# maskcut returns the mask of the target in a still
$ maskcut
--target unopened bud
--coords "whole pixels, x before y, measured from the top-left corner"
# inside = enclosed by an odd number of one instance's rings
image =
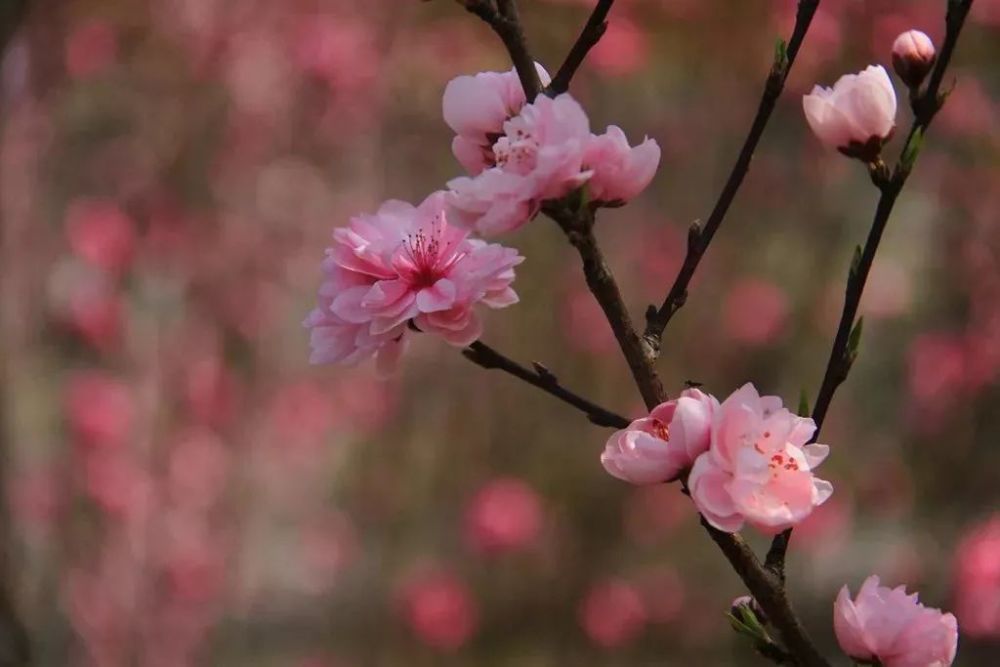
[[[911,88],[918,87],[931,69],[935,61],[936,54],[933,42],[925,33],[917,30],[910,30],[899,35],[893,43],[892,52],[892,60],[894,69],[901,79]]]

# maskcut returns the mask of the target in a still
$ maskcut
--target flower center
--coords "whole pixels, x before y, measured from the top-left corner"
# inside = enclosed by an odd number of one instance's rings
[[[667,442],[669,439],[669,426],[660,420],[658,419],[654,419],[653,430],[656,437]]]
[[[444,236],[446,228],[443,215],[439,214],[432,224],[408,235],[404,241],[403,246],[411,264],[411,272],[407,279],[417,287],[430,287],[447,274],[450,269],[465,256],[466,252],[456,252],[455,244],[447,242]]]

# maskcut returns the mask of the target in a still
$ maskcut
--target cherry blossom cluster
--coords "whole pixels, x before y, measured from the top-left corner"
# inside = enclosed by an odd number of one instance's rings
[[[666,482],[687,476],[687,485],[698,510],[717,529],[734,533],[747,522],[766,534],[774,534],[799,523],[832,495],[832,484],[815,476],[813,470],[828,456],[828,446],[808,443],[816,429],[812,419],[793,415],[776,396],[760,396],[752,384],[746,384],[722,402],[697,389],[686,389],[678,398],[657,406],[647,418],[639,419],[610,438],[601,459],[608,473],[635,484]]]
[[[443,100],[443,117],[456,134],[451,146],[455,156],[471,175],[449,180],[448,190],[435,192],[417,206],[394,200],[384,202],[374,214],[359,215],[333,233],[333,244],[327,251],[317,306],[303,323],[311,330],[312,362],[354,364],[374,356],[379,373],[391,373],[405,347],[409,331],[435,333],[454,346],[466,346],[480,337],[483,327],[475,307],[503,308],[519,301],[511,285],[515,277],[514,267],[524,260],[515,250],[469,236],[473,231],[486,236],[516,229],[536,216],[543,204],[585,187],[585,198],[594,206],[620,206],[641,192],[650,183],[660,160],[660,148],[651,138],[631,148],[620,128],[611,125],[603,135],[592,135],[587,114],[568,93],[527,102],[515,70],[461,76],[448,83]],[[547,84],[550,76],[538,65],[539,78]]]

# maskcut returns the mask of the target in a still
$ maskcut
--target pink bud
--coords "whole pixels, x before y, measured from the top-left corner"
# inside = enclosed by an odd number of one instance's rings
[[[933,66],[936,56],[934,44],[926,34],[917,30],[909,30],[899,35],[895,40],[892,47],[892,61],[894,69],[899,76],[909,87],[914,88],[918,87]]]

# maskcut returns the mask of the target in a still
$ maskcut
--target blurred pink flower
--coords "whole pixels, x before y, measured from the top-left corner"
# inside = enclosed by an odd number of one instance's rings
[[[353,217],[348,227],[335,230],[333,247],[329,249],[323,266],[325,277],[319,296],[320,305],[307,318],[304,325],[311,329],[312,362],[353,364],[376,354],[380,371],[387,372],[396,364],[410,322],[416,330],[438,334],[453,346],[466,346],[481,335],[481,323],[473,308],[480,303],[494,309],[516,304],[517,296],[510,285],[514,279],[514,267],[523,260],[515,250],[469,238],[465,232],[448,224],[443,209],[443,193],[432,194],[418,207],[397,200],[384,203],[376,214]]]
[[[470,500],[465,513],[465,540],[471,548],[481,553],[497,553],[521,550],[529,546],[539,538],[543,520],[541,502],[537,492],[524,481],[514,478],[498,478],[482,486]]]
[[[729,337],[737,342],[750,345],[764,345],[774,342],[784,331],[788,318],[788,307],[786,295],[783,290],[771,282],[759,278],[749,277],[737,282],[726,296],[723,305],[723,314],[725,330]]]
[[[373,27],[359,16],[324,14],[304,14],[299,19],[299,24],[291,39],[297,65],[304,70],[321,78],[332,88],[355,94],[372,85],[379,73],[383,54],[379,48]]]
[[[963,633],[977,637],[1000,637],[1000,514],[996,514],[984,522],[975,526],[967,532],[956,549],[954,567],[954,594],[956,615],[961,621]]]
[[[649,617],[641,595],[632,584],[621,580],[614,579],[595,584],[588,592],[579,609],[580,623],[590,640],[602,648],[611,649],[627,645],[637,638],[644,630]]]
[[[676,487],[663,484],[634,487],[623,507],[623,519],[625,532],[631,540],[637,543],[647,545],[670,537],[679,526],[694,517],[690,510],[690,503]]]
[[[944,332],[928,332],[917,336],[911,342],[907,351],[907,382],[913,408],[921,414],[921,418],[914,425],[930,433],[940,427],[942,422],[960,403],[970,371],[976,364],[969,358],[963,335]]]
[[[118,56],[118,42],[114,27],[109,22],[99,19],[91,19],[73,28],[67,39],[65,51],[66,70],[71,77],[79,79],[95,75],[114,64]]]
[[[661,157],[661,152],[657,141],[647,138],[636,147],[630,147],[623,131],[618,126],[609,126],[605,134],[591,137],[584,152],[583,169],[593,171],[593,175],[588,182],[587,189],[591,201],[616,204],[626,202],[637,196],[648,186],[655,174]]]
[[[760,396],[752,384],[748,383],[728,397],[714,413],[711,448],[695,461],[688,483],[694,503],[707,521],[720,530],[735,533],[746,521],[764,533],[773,534],[799,523],[832,495],[832,484],[814,476],[812,470],[826,458],[829,449],[826,445],[807,444],[816,429],[812,419],[798,417],[783,407],[781,399],[773,396]]]
[[[911,88],[919,86],[923,79],[930,71],[936,59],[936,53],[934,45],[930,38],[924,33],[918,30],[909,30],[900,34],[894,41],[892,47],[892,61],[895,72]]]
[[[122,273],[131,265],[136,245],[136,235],[133,221],[113,201],[98,199],[76,199],[69,205],[66,215],[66,230],[72,250],[80,258],[92,265],[113,274]]]
[[[455,156],[470,174],[475,175],[496,164],[493,145],[504,132],[504,122],[521,112],[526,100],[524,92],[515,69],[505,72],[482,72],[473,76],[465,75],[454,78],[446,86],[442,103],[444,120],[456,134],[451,147]],[[550,78],[544,67],[536,63],[536,69],[543,85],[548,85]]]
[[[183,392],[186,405],[192,416],[199,422],[218,427],[226,424],[235,416],[238,390],[238,383],[231,371],[226,366],[224,360],[212,354],[203,358],[192,361],[188,367],[184,369],[184,385]]]
[[[694,387],[683,391],[678,398],[662,403],[651,411],[648,417],[634,421],[625,429],[618,431],[610,437],[601,456],[601,462],[607,472],[613,476],[634,484],[653,484],[673,480],[692,464],[699,455],[708,450],[714,413],[719,409],[718,400]]]
[[[801,522],[795,526],[794,538],[791,542],[791,548],[805,551],[811,554],[828,554],[837,552],[846,545],[852,526],[854,509],[838,494],[816,508]]]
[[[95,450],[85,454],[82,471],[84,489],[89,497],[99,506],[102,512],[119,519],[130,519],[148,516],[153,493],[153,483],[147,471],[134,458],[123,453]]]
[[[448,652],[456,651],[472,637],[478,625],[478,612],[473,598],[466,584],[455,575],[448,571],[424,572],[404,585],[401,594],[402,608],[406,622],[419,640],[437,650]]]
[[[953,662],[957,650],[958,632],[957,621],[951,613],[942,614],[939,610],[925,607],[917,601],[917,594],[907,595],[903,586],[892,589],[881,586],[878,577],[874,575],[865,580],[856,598],[852,601],[846,585],[841,589],[834,604],[834,627],[840,647],[853,659],[870,661],[877,658],[884,667],[946,667]]]
[[[894,128],[897,105],[895,92],[886,70],[881,66],[870,66],[860,73],[844,75],[830,89],[816,85],[810,94],[803,96],[803,107],[808,124],[823,143],[849,156],[871,161],[877,157],[882,145],[891,135]]]
[[[183,433],[169,443],[165,485],[168,497],[176,505],[194,510],[207,510],[224,495],[233,462],[232,456],[222,441],[212,431],[199,429]]]
[[[485,236],[513,230],[528,222],[537,212],[542,201],[561,197],[586,182],[592,173],[582,169],[584,151],[591,137],[588,118],[580,105],[567,93],[553,98],[541,96],[532,104],[525,105],[520,114],[503,123],[504,134],[495,141],[493,150],[497,166],[482,172],[474,178],[462,177],[449,181],[448,207],[454,223],[473,228]]]
[[[117,448],[123,446],[132,434],[135,408],[133,398],[133,390],[124,382],[100,371],[92,370],[78,372],[69,377],[66,389],[66,403],[67,417],[71,431],[83,445]]]
[[[590,53],[587,62],[604,75],[614,77],[632,74],[644,67],[649,62],[649,40],[643,28],[630,19],[620,15],[609,21],[604,35]]]

